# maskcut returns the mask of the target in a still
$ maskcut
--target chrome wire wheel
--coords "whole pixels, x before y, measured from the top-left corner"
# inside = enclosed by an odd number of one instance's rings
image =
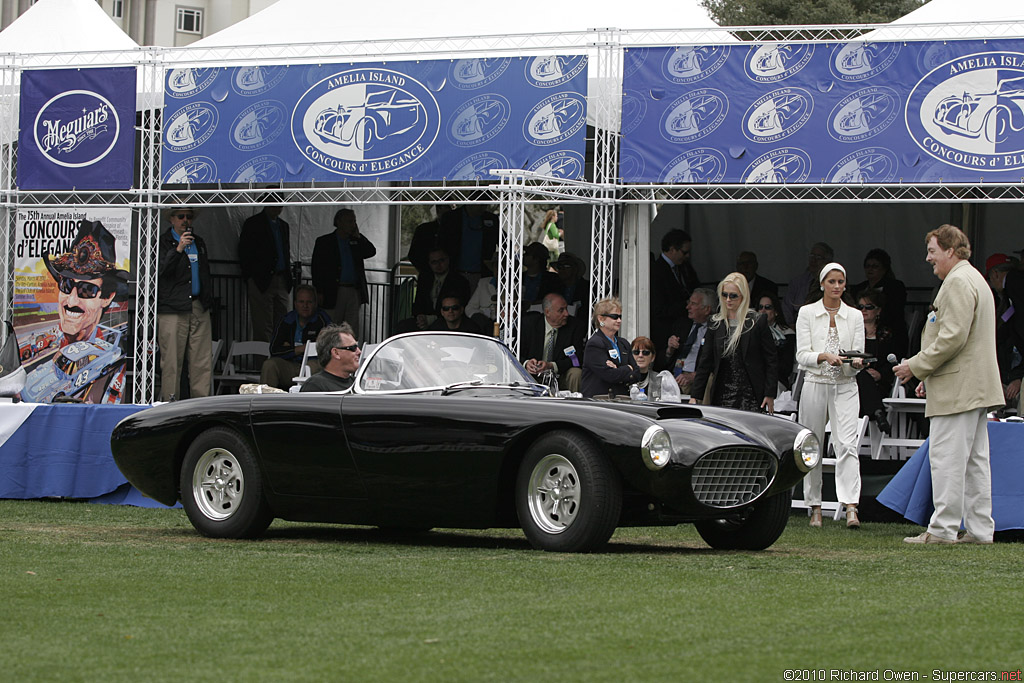
[[[193,470],[192,483],[192,497],[202,514],[212,520],[226,520],[235,514],[242,502],[245,490],[244,477],[240,462],[230,451],[215,447],[204,452],[199,458]]]
[[[534,468],[530,476],[527,495],[530,514],[535,524],[546,533],[555,534],[563,532],[573,524],[580,508],[582,490],[577,470],[567,458],[558,454],[549,454],[541,459]]]

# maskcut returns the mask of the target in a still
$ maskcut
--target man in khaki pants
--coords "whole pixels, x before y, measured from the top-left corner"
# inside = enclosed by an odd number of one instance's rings
[[[926,235],[927,260],[942,283],[922,332],[922,351],[893,369],[903,383],[913,376],[922,379],[916,394],[927,398],[926,417],[930,418],[930,445],[929,452],[934,509],[927,531],[903,541],[914,544],[992,543],[994,524],[991,514],[992,507],[987,412],[1003,405],[995,342],[995,307],[993,297],[984,276],[969,263],[971,252],[969,241],[962,231],[952,225],[944,225]],[[967,532],[957,539],[962,519]]]

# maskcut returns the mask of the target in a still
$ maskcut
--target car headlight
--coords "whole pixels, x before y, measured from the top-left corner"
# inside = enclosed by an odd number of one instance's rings
[[[657,471],[669,463],[672,453],[671,441],[668,432],[658,425],[652,425],[646,431],[642,439],[641,449],[644,462],[648,468]]]
[[[803,429],[798,434],[794,442],[794,458],[799,469],[805,472],[809,471],[818,465],[821,456],[819,439],[808,429]]]

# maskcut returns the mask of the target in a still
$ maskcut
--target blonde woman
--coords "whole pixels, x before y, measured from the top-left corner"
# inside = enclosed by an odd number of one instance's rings
[[[862,365],[861,359],[846,360],[840,351],[863,351],[865,347],[864,319],[861,312],[841,301],[846,287],[846,271],[840,264],[832,262],[824,266],[819,275],[822,299],[800,307],[797,323],[797,362],[805,372],[799,407],[799,422],[812,430],[823,444],[825,425],[831,420],[831,442],[836,452],[836,491],[839,502],[846,505],[847,528],[860,528],[857,510],[861,486],[857,445],[858,438],[859,394],[855,377]],[[820,464],[804,477],[804,500],[811,510],[810,526],[821,527],[821,493],[822,469]]]
[[[583,356],[582,383],[582,393],[583,397],[629,395],[629,385],[641,380],[641,372],[632,353],[632,348],[628,341],[618,336],[622,322],[622,307],[619,299],[612,297],[599,300],[594,306],[593,321],[597,330],[587,342]]]
[[[691,390],[691,403],[696,403],[705,396],[710,376],[714,376],[710,397],[710,404],[751,411],[763,410],[772,414],[777,390],[777,365],[776,348],[766,318],[751,310],[749,290],[746,276],[735,272],[726,276],[718,285],[719,310],[713,315],[703,341],[704,347],[699,355],[695,378]]]

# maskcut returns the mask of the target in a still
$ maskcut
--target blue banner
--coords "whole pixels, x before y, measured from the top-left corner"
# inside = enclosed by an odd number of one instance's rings
[[[24,71],[21,78],[20,121],[17,174],[17,184],[22,190],[127,189],[132,187],[133,174],[136,98],[136,72],[134,67]]]
[[[854,42],[834,44],[764,43],[631,49],[625,59],[620,174],[624,182],[687,183],[1019,183],[1024,175],[1024,40],[940,41],[936,42]]]
[[[162,172],[163,183],[260,183],[354,180],[426,181],[492,179],[488,172],[495,168],[521,168],[570,179],[583,178],[586,116],[587,57],[582,55],[522,58],[513,57],[333,65],[263,65],[228,68],[182,68],[166,74]]]

